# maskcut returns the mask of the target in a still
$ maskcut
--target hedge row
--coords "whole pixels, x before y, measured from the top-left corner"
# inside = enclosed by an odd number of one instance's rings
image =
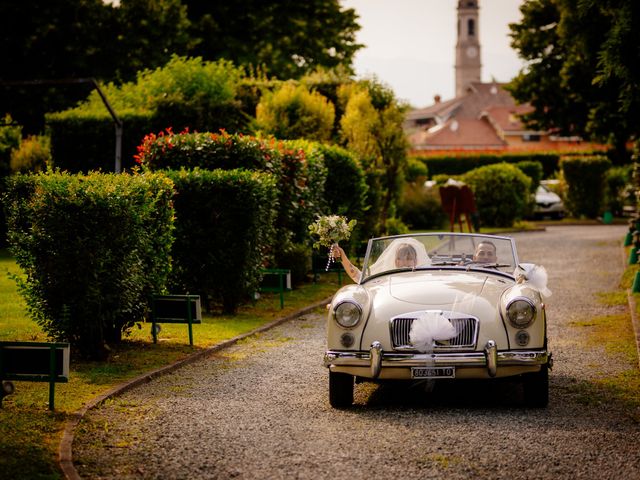
[[[474,194],[481,225],[492,227],[511,227],[516,220],[523,218],[527,210],[527,206],[530,201],[531,179],[516,166],[506,163],[501,163],[483,166],[473,170],[462,176],[462,180],[469,185]]]
[[[242,168],[270,173],[276,178],[278,194],[278,214],[275,222],[279,240],[276,250],[276,263],[286,257],[294,244],[308,243],[308,226],[318,214],[339,213],[361,221],[364,210],[364,200],[366,196],[366,184],[363,170],[351,154],[343,149],[306,141],[277,141],[273,139],[265,140],[239,134],[219,133],[188,133],[174,134],[169,131],[164,133],[147,135],[138,149],[137,160],[143,168],[151,170],[189,168],[197,167],[209,170]]]
[[[145,319],[152,294],[165,292],[201,294],[208,309],[214,301],[230,314],[255,292],[261,279],[261,268],[276,242],[273,226],[277,203],[275,178],[267,174],[237,170],[209,171],[195,169],[190,171],[168,171],[164,174],[115,175],[109,174],[72,175],[61,173],[13,176],[9,180],[3,201],[8,220],[11,249],[27,278],[17,278],[20,290],[27,302],[30,314],[52,339],[70,341],[85,356],[102,358],[106,353],[105,345],[117,342],[137,322]]]
[[[566,207],[576,217],[585,216],[589,218],[595,218],[602,213],[604,205],[605,181],[606,172],[611,168],[611,162],[608,158],[601,156],[593,156],[591,157],[575,158],[569,157],[563,158],[560,163],[564,179],[567,185],[566,198]]]
[[[9,178],[3,200],[8,223],[8,238],[17,263],[26,275],[24,280],[17,279],[31,316],[52,339],[71,341],[84,355],[101,358],[106,354],[105,345],[120,341],[121,335],[144,317],[151,294],[163,290],[170,270],[169,258],[173,235],[172,183],[165,175],[148,174],[132,176],[95,174],[80,176],[56,173],[33,175],[17,175]]]
[[[476,168],[492,164],[501,163],[506,163],[515,164],[524,161],[529,161],[540,162],[543,168],[543,178],[552,177],[559,167],[560,154],[554,153],[529,153],[507,154],[489,154],[467,153],[465,154],[457,154],[437,156],[418,156],[414,158],[422,162],[427,166],[430,176],[443,175],[443,174],[454,175],[461,175]]]
[[[275,244],[274,220],[277,213],[277,192],[275,178],[270,175],[242,170],[209,171],[196,168],[192,170],[166,171],[168,177],[174,181],[176,193],[174,201],[176,217],[175,243],[172,250],[173,266],[170,284],[173,291],[197,293],[202,296],[206,310],[210,309],[212,302],[220,303],[224,313],[234,313],[241,301],[246,300],[257,290],[261,277],[260,270]]]

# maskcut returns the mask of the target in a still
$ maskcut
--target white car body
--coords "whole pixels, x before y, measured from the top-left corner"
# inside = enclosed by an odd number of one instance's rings
[[[559,195],[552,191],[543,181],[538,187],[535,193],[535,204],[534,213],[538,216],[549,216],[557,218],[562,218],[565,214],[565,207],[563,202]]]
[[[369,240],[360,283],[342,287],[331,301],[328,316],[328,346],[323,362],[329,370],[329,397],[333,407],[347,407],[353,403],[354,379],[371,381],[400,380],[488,379],[502,377],[521,377],[525,387],[525,400],[532,406],[545,406],[548,401],[548,370],[551,364],[551,354],[547,351],[546,320],[542,292],[548,294],[545,271],[540,282],[540,270],[530,265],[520,266],[512,238],[471,234],[439,233],[394,236]],[[395,268],[389,252],[407,244],[423,251],[415,267]],[[472,258],[477,244],[489,242],[495,245],[497,260],[490,264],[476,263]]]

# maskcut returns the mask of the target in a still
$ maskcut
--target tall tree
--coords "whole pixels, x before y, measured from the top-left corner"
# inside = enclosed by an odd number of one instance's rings
[[[3,0],[0,4],[0,42],[3,60],[0,64],[0,114],[9,113],[20,123],[27,125],[26,132],[41,129],[43,113],[72,107],[77,101],[86,97],[90,90],[89,86],[66,85],[18,86],[7,82],[93,77],[105,82],[132,80],[139,69],[163,66],[173,53],[186,53],[189,44],[187,10],[178,0],[121,0],[116,8],[100,0]]]
[[[188,8],[188,16],[193,26],[192,35],[197,44],[192,53],[208,60],[227,58],[237,64],[264,68],[269,75],[283,79],[298,78],[320,66],[331,68],[341,65],[350,69],[355,52],[363,46],[356,43],[355,34],[361,27],[356,23],[357,15],[353,9],[342,9],[339,0],[310,0],[306,1],[284,0],[266,2],[259,0],[247,0],[226,2],[203,0],[182,0]]]
[[[640,131],[638,108],[640,101],[640,47],[639,3],[632,0],[530,0],[521,6],[523,18],[520,24],[511,24],[512,45],[527,63],[524,69],[513,80],[508,88],[518,101],[531,103],[535,110],[524,119],[535,128],[554,130],[563,135],[577,135],[593,140],[612,143],[621,158],[626,154],[625,145],[630,139],[637,138]]]
[[[405,106],[399,103],[390,89],[374,79],[344,85],[338,93],[345,105],[344,114],[340,121],[342,136],[347,147],[358,154],[368,176],[370,191],[374,196],[379,192],[381,196],[378,212],[370,212],[377,214],[377,224],[373,228],[375,234],[386,233],[386,220],[392,216],[401,191],[400,181],[407,162],[407,141],[402,126],[406,110]],[[371,200],[370,204],[374,206],[375,202]]]

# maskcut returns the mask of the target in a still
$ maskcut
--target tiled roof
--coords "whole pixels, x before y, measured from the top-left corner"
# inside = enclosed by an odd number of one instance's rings
[[[473,82],[469,87],[465,95],[421,109],[410,111],[406,118],[406,129],[411,145],[417,149],[440,148],[501,148],[507,144],[500,136],[524,130],[522,124],[518,119],[513,125],[511,112],[520,113],[529,107],[517,106],[511,94],[504,89],[504,84],[494,82],[490,83]]]
[[[500,139],[496,132],[487,121],[479,119],[457,118],[448,121],[444,124],[426,131],[416,132],[410,136],[410,141],[417,149],[422,146],[431,148],[444,147],[469,148],[498,147],[503,147],[506,143]]]
[[[529,105],[517,105],[512,107],[498,106],[491,106],[485,109],[485,110],[481,115],[489,120],[492,125],[506,134],[513,133],[530,133],[531,131],[525,127],[520,119],[520,115],[530,112],[534,109]]]
[[[415,120],[429,118],[448,118],[451,112],[455,110],[461,103],[461,98],[455,98],[444,102],[439,102],[427,107],[410,111],[407,115],[407,120]]]

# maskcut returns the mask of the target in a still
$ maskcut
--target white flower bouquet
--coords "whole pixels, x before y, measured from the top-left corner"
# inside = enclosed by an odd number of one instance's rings
[[[333,260],[333,245],[342,241],[349,239],[352,231],[357,222],[354,220],[348,221],[346,217],[337,215],[330,215],[326,216],[321,216],[312,224],[308,226],[309,230],[313,235],[319,238],[314,243],[314,248],[325,247],[329,247],[329,256],[327,266],[327,271]]]

